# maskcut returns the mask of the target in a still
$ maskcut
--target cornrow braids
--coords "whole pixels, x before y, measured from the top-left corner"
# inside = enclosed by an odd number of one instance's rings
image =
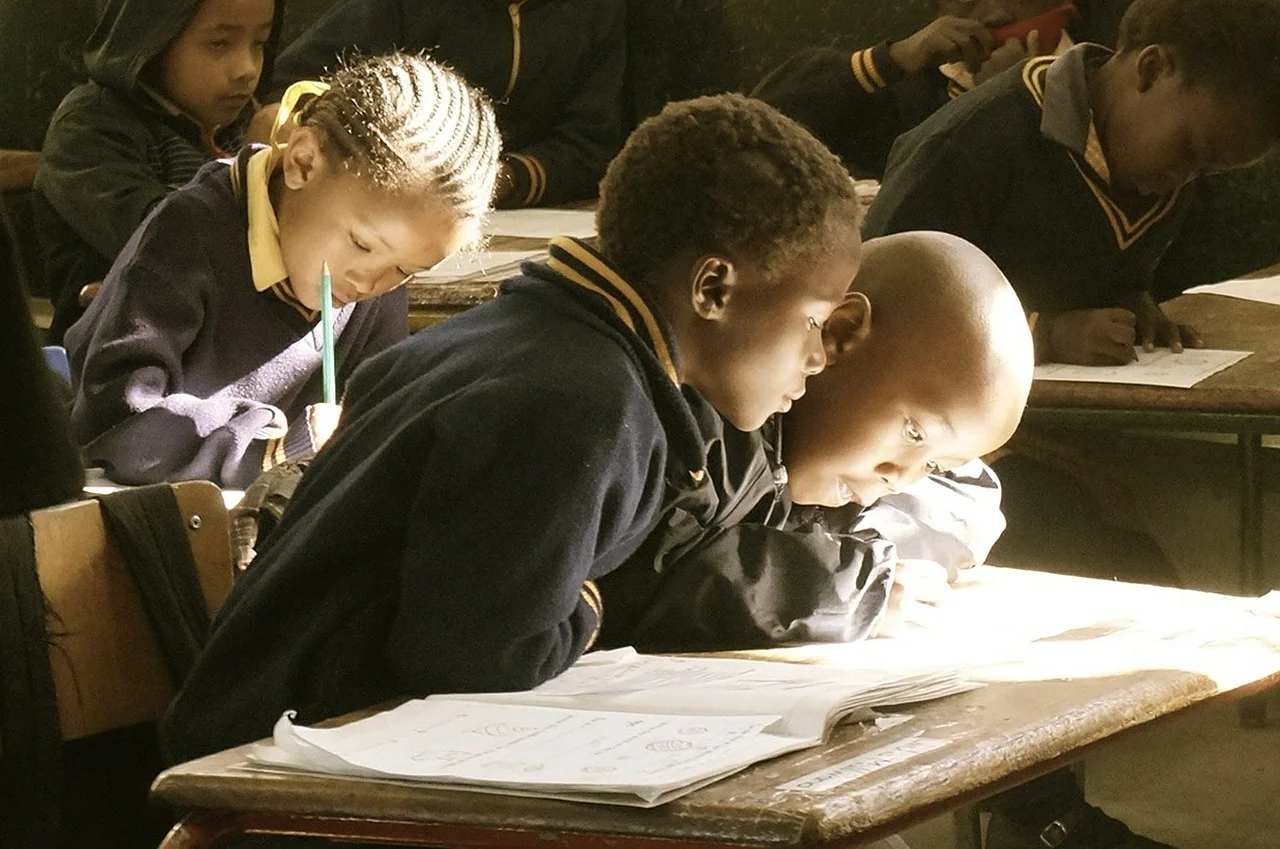
[[[462,220],[477,219],[490,209],[499,166],[500,136],[489,100],[452,70],[422,55],[395,52],[377,57],[356,59],[323,79],[330,89],[307,103],[299,112],[299,124],[313,128],[321,135],[324,152],[342,162],[346,169],[382,190],[399,194],[425,192],[440,200]]]
[[[1207,84],[1222,92],[1245,97],[1280,129],[1280,0],[1135,0],[1127,9],[1121,21],[1117,47],[1120,52],[1139,50],[1149,45],[1162,44],[1171,48],[1183,65],[1185,75],[1190,82]]]
[[[803,127],[763,102],[737,94],[725,94],[672,103],[637,127],[602,179],[597,217],[601,250],[622,273],[636,283],[647,281],[661,267],[684,252],[721,252],[735,260],[757,266],[767,275],[800,260],[829,254],[840,239],[857,230],[861,213],[852,178],[836,157]]]

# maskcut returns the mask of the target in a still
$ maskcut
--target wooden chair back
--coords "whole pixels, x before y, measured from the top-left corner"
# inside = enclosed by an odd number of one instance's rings
[[[159,719],[174,695],[176,687],[166,667],[134,579],[107,530],[99,503],[93,499],[32,512],[37,575],[49,607],[50,658],[57,695],[63,740],[72,740],[109,730]],[[199,575],[200,584],[212,614],[229,594],[233,578],[228,515],[219,487],[203,480],[173,484]]]

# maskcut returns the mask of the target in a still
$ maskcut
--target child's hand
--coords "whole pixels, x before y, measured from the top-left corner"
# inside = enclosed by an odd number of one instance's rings
[[[340,404],[316,403],[306,407],[307,424],[314,448],[318,452],[331,437],[337,427],[342,409]]]
[[[1150,293],[1144,292],[1130,299],[1126,304],[1136,315],[1137,338],[1141,342],[1144,351],[1151,352],[1157,346],[1167,346],[1173,353],[1179,353],[1186,347],[1196,348],[1203,347],[1203,342],[1200,336],[1191,326],[1178,324],[1172,321],[1154,300]]]
[[[974,72],[973,83],[976,86],[1023,60],[1039,55],[1039,33],[1033,29],[1027,36],[1025,44],[1017,38],[1009,38],[1000,46],[994,49],[978,70]]]
[[[900,635],[908,624],[926,625],[933,616],[934,606],[946,599],[950,592],[947,570],[943,565],[927,560],[899,560],[895,566],[894,577],[885,614],[875,635],[885,637]]]
[[[993,45],[993,40],[990,31],[978,21],[954,16],[941,16],[911,36],[890,45],[890,56],[908,74],[916,73],[926,68],[963,60],[971,70],[977,70],[989,56]]]
[[[278,102],[262,106],[252,117],[243,135],[244,143],[256,143],[267,144],[271,139],[271,132],[280,106]],[[284,138],[287,139],[287,131]]]
[[[1067,311],[1052,317],[1052,324],[1048,332],[1050,361],[1083,365],[1114,365],[1127,363],[1135,359],[1136,317],[1130,310],[1118,308]]]

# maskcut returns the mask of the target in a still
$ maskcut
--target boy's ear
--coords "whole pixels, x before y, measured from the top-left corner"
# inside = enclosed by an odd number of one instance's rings
[[[825,324],[822,331],[824,348],[829,365],[846,356],[866,341],[871,332],[871,305],[868,298],[861,292],[852,292],[832,313]]]
[[[298,127],[293,130],[282,156],[281,162],[285,185],[291,189],[299,189],[317,175],[324,165],[324,159],[318,134],[310,127]]]
[[[726,307],[739,280],[738,270],[733,262],[722,256],[711,255],[700,258],[693,266],[690,282],[691,286],[690,293],[691,301],[695,314],[702,318],[710,320],[719,320],[723,314]]]
[[[1137,88],[1140,93],[1144,93],[1151,89],[1162,76],[1175,73],[1179,70],[1177,59],[1173,52],[1167,45],[1155,44],[1141,48],[1136,61]]]

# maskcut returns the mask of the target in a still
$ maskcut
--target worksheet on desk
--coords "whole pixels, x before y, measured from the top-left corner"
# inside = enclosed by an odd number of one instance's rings
[[[1189,388],[1210,376],[1242,360],[1253,352],[1212,349],[1186,349],[1178,354],[1162,348],[1149,353],[1136,348],[1137,360],[1128,364],[1115,366],[1088,366],[1059,363],[1048,363],[1035,366],[1034,377],[1038,380],[1048,380],[1114,383]]]
[[[1280,305],[1280,275],[1266,277],[1230,280],[1218,283],[1201,285],[1186,290],[1185,294],[1216,294],[1259,302]]]
[[[463,251],[454,254],[430,269],[416,273],[414,277],[420,280],[464,280],[470,278],[484,278],[500,272],[514,274],[519,270],[519,264],[526,260],[544,257],[547,252],[540,250],[487,250],[483,251]]]
[[[558,236],[586,238],[596,235],[595,214],[593,210],[549,209],[532,209],[502,210],[492,212],[486,217],[483,227],[484,234],[488,236],[500,236],[537,239],[548,239]]]

